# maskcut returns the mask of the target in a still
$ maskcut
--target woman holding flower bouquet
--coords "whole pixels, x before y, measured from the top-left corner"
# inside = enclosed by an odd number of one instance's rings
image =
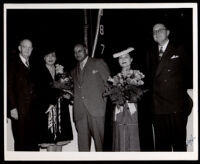
[[[140,71],[131,69],[131,64],[134,59],[130,56],[130,52],[134,50],[132,47],[113,55],[114,58],[118,58],[118,61],[122,71],[112,78],[110,77],[108,80],[108,86],[104,96],[109,96],[111,100],[115,106],[113,121],[114,119],[113,126],[113,151],[140,151],[140,143],[139,136],[138,121],[137,100],[142,96],[143,92],[140,86],[143,85],[143,81],[144,75]]]
[[[45,63],[44,64],[37,73],[37,83],[39,99],[39,113],[38,111],[39,119],[38,125],[39,133],[39,145],[43,148],[47,148],[47,151],[62,151],[62,146],[69,143],[73,138],[72,130],[69,112],[69,107],[68,107],[72,100],[71,100],[73,96],[71,92],[73,88],[72,84],[71,77],[69,76],[63,71],[64,67],[56,63],[56,55],[55,50],[49,49],[44,53],[44,59]]]

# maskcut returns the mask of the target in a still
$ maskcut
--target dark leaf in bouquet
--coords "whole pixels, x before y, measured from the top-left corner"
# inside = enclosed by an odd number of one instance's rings
[[[54,88],[61,89],[65,89],[66,87],[64,83],[60,83],[59,81],[54,81],[53,86]]]
[[[109,96],[112,92],[112,88],[113,88],[111,84],[107,83],[105,85],[105,90],[103,94],[103,97],[105,97]]]
[[[104,92],[103,96],[109,96],[113,104],[119,105],[123,105],[125,101],[125,98],[122,91],[121,87],[117,86],[113,86],[109,85],[109,87],[107,87],[105,92]]]

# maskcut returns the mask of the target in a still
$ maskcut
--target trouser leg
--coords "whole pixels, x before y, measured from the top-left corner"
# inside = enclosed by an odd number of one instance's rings
[[[174,114],[160,115],[156,115],[154,118],[154,123],[155,139],[156,151],[186,151],[186,130],[187,120],[187,116],[182,113],[172,113]]]
[[[75,122],[76,127],[78,135],[78,147],[79,151],[90,151],[91,141],[91,136],[89,130],[88,124],[88,120],[87,116],[84,116],[82,119]]]
[[[154,118],[153,127],[154,125],[155,139],[155,147],[156,151],[172,151],[171,143],[170,126],[170,122],[169,115],[155,115]]]
[[[89,116],[89,124],[91,132],[92,135],[94,139],[95,147],[96,151],[103,151],[104,135],[104,131],[105,117],[95,117]]]
[[[173,147],[173,151],[186,151],[186,130],[187,120],[187,116],[182,113],[176,113],[171,115],[172,119],[171,117],[172,125],[172,139],[173,139],[172,143]]]

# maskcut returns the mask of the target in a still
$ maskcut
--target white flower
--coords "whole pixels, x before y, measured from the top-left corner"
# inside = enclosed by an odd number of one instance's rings
[[[138,80],[138,85],[143,85],[144,83],[141,79],[139,82]]]
[[[130,75],[131,75],[135,72],[133,70],[130,70]]]
[[[113,77],[112,79],[111,76],[109,76],[108,80],[106,81],[111,82],[113,83],[114,81]]]
[[[64,73],[64,66],[60,65],[61,64],[56,64],[56,74],[60,74],[59,73],[61,74]]]
[[[130,82],[131,85],[137,85],[137,80],[135,79],[131,79]]]

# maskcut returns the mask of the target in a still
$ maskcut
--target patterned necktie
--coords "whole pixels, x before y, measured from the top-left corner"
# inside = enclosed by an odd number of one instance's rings
[[[163,52],[163,47],[161,45],[159,52],[159,61],[160,61],[163,55],[164,51]]]

